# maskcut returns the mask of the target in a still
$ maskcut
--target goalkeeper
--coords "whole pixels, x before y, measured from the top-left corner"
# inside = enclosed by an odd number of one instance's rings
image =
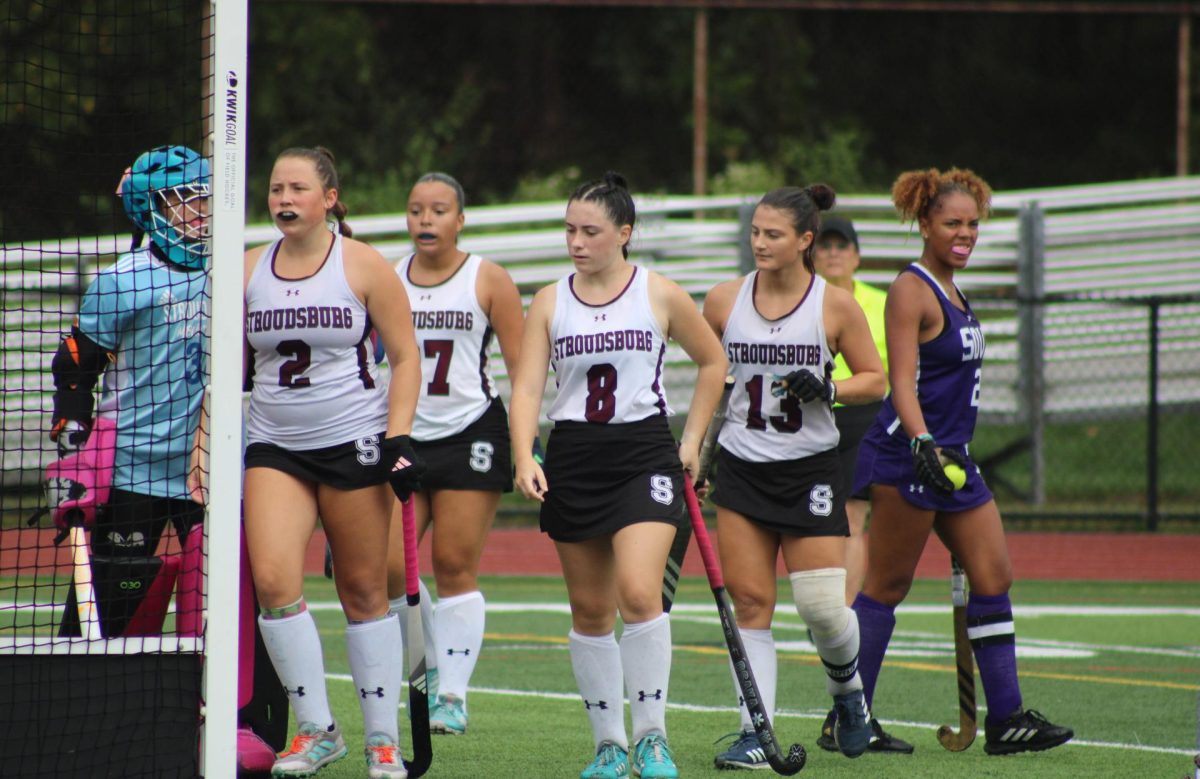
[[[166,599],[158,599],[157,613],[140,613],[144,595],[160,574],[168,579],[179,566],[176,630],[183,635],[199,635],[201,614],[201,533],[191,533],[203,520],[203,509],[189,499],[186,480],[191,445],[203,395],[207,330],[210,170],[208,161],[185,146],[161,146],[141,154],[121,179],[116,192],[134,227],[134,247],[98,275],[81,299],[78,318],[53,357],[54,405],[50,436],[64,457],[83,447],[99,416],[116,428],[110,501],[97,512],[91,535],[92,562],[102,629],[106,637],[160,632]],[[154,557],[167,521],[172,522],[185,550],[181,560]],[[73,604],[68,604],[63,632],[72,633]],[[99,406],[93,391],[100,380]]]

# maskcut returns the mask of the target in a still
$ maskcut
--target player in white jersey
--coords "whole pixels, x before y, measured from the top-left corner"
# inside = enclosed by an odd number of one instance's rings
[[[835,735],[842,753],[855,758],[866,750],[871,732],[857,670],[858,626],[844,599],[846,519],[837,448],[839,438],[832,410],[834,399],[847,404],[877,402],[886,390],[882,366],[863,312],[849,292],[826,284],[814,271],[812,256],[821,211],[833,206],[834,192],[818,183],[805,188],[785,187],[768,192],[756,206],[749,234],[757,270],[713,288],[705,300],[704,317],[721,339],[736,382],[719,439],[721,448],[716,465],[716,493],[719,550],[725,582],[735,604],[738,625],[767,710],[773,713],[777,683],[777,664],[771,623],[776,603],[776,560],[782,551],[798,613],[804,621],[826,669],[828,689],[839,713]],[[732,744],[715,758],[717,768],[764,768],[767,764],[745,704],[740,700],[741,727]],[[831,379],[835,354],[843,354],[853,375],[835,383]]]
[[[699,444],[721,392],[726,366],[719,344],[689,296],[676,283],[628,263],[628,245],[635,219],[633,200],[621,176],[613,173],[578,188],[567,203],[566,242],[577,272],[537,293],[529,311],[512,398],[512,437],[517,484],[526,496],[541,502],[541,527],[555,541],[571,603],[570,658],[594,736],[595,759],[581,774],[582,779],[628,776],[675,778],[679,775],[666,740],[665,712],[671,661],[671,625],[662,610],[661,580],[678,523],[687,521],[683,498],[683,473],[696,471]],[[692,404],[678,449],[667,423],[669,409],[660,383],[666,338],[674,338],[699,366]],[[531,454],[549,365],[554,365],[558,394],[549,414],[555,425],[548,440],[544,471]],[[634,747],[631,762],[622,702],[629,693]],[[618,610],[625,625],[619,645],[613,634]]]
[[[310,776],[348,751],[328,704],[320,639],[302,593],[304,557],[319,514],[338,569],[337,589],[347,621],[346,648],[355,687],[360,693],[369,777],[404,777],[396,716],[401,685],[399,624],[389,613],[386,588],[386,548],[393,497],[385,483],[403,500],[418,487],[422,463],[408,442],[421,374],[407,298],[397,275],[377,251],[349,237],[332,154],[321,148],[290,148],[279,155],[271,173],[268,207],[283,238],[245,253],[246,334],[253,362],[245,478],[245,531],[261,611],[260,624],[266,647],[292,706],[299,733],[272,766],[273,776]],[[367,340],[372,326],[380,333],[392,369],[390,385],[380,381]],[[336,231],[329,230],[329,216],[336,218]]]
[[[478,583],[478,564],[502,494],[512,490],[512,470],[507,415],[487,363],[495,335],[510,374],[516,364],[524,321],[520,295],[510,276],[501,266],[458,249],[457,240],[465,222],[462,185],[443,172],[422,175],[409,194],[408,229],[416,251],[396,268],[408,294],[422,367],[421,391],[412,430],[413,446],[428,466],[414,499],[419,538],[432,524],[432,562],[439,600],[436,609],[425,611],[427,658],[431,665],[429,672],[431,732],[462,735],[467,727],[467,688],[483,642],[485,605]],[[389,545],[389,599],[403,629],[406,624],[405,570],[400,504],[394,504]],[[423,589],[420,601],[423,611],[431,600]]]

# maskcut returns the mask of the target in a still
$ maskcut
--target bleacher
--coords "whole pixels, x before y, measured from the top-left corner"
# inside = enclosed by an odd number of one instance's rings
[[[1158,401],[1163,404],[1200,404],[1200,177],[1182,178],[997,193],[969,268],[956,278],[980,314],[988,341],[981,409],[985,421],[1024,423],[1118,413],[1144,413],[1149,400],[1150,303],[1158,312]],[[0,416],[4,445],[0,490],[32,486],[54,453],[45,436],[51,404],[50,360],[62,333],[68,329],[80,294],[98,272],[130,244],[126,235],[45,241],[1,247],[0,290],[4,300],[3,395]],[[743,234],[755,197],[640,197],[631,260],[676,280],[700,302],[713,284],[736,276],[749,265]],[[564,249],[563,202],[470,208],[461,247],[507,266],[527,304],[534,291],[573,270]],[[864,261],[860,279],[886,288],[901,266],[918,258],[922,244],[914,226],[899,223],[886,196],[840,197],[838,211],[855,218]],[[357,237],[372,243],[389,260],[398,261],[410,251],[404,213],[351,219]],[[674,344],[668,351],[667,393],[675,409],[686,409],[695,370]],[[265,243],[276,234],[271,224],[247,227],[246,245]],[[504,367],[497,350],[493,363],[502,387],[508,390]]]

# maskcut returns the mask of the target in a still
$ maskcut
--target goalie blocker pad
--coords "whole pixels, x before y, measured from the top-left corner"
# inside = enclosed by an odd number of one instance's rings
[[[86,528],[93,526],[98,508],[109,502],[116,442],[116,425],[111,419],[98,418],[87,441],[78,452],[55,461],[46,467],[44,489],[47,503],[57,528],[64,529],[73,522]]]
[[[114,361],[114,355],[97,344],[74,325],[70,334],[62,340],[51,362],[51,368],[55,389],[53,398],[52,435],[53,439],[65,420],[74,420],[89,426],[92,420],[94,405],[93,390],[99,377],[109,362]]]
[[[94,555],[91,559],[93,585],[95,589],[102,635],[106,638],[161,635],[163,626],[180,565],[180,556],[121,558]],[[81,637],[74,588],[70,588],[59,633],[63,637]]]

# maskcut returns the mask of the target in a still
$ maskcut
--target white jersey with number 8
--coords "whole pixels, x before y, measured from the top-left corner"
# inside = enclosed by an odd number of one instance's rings
[[[488,359],[493,333],[490,322],[478,301],[476,286],[482,258],[469,255],[451,277],[436,285],[418,285],[410,280],[411,256],[398,265],[397,271],[407,291],[413,315],[414,330],[422,360],[422,388],[412,428],[412,437],[418,441],[431,441],[457,434],[482,416],[498,393],[489,369]]]
[[[551,420],[617,424],[639,421],[652,416],[669,416],[672,412],[668,405],[663,387],[663,373],[666,342],[650,304],[648,272],[635,266],[630,282],[612,301],[599,305],[584,304],[575,294],[572,285],[575,273],[557,282],[555,309],[550,329],[551,363],[556,374],[557,396],[547,415]]]
[[[352,291],[345,276],[341,235],[335,235],[329,255],[317,273],[302,279],[283,279],[273,272],[278,241],[262,253],[245,291],[247,338],[253,351],[254,380],[247,417],[248,443],[271,443],[289,450],[304,451],[336,445],[383,432],[387,426],[388,409],[385,383],[380,382],[369,341],[370,323],[365,306]]]

